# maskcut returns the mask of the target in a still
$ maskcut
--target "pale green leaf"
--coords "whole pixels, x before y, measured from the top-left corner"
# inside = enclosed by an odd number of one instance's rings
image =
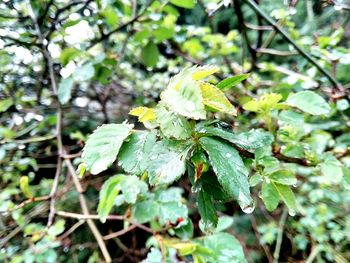
[[[82,157],[85,163],[88,170],[93,174],[97,174],[105,170],[115,161],[120,148],[124,140],[130,135],[133,125],[127,124],[106,124],[96,129],[89,137],[83,150]]]
[[[308,113],[312,115],[325,115],[329,114],[331,109],[329,105],[321,96],[316,93],[312,91],[302,91],[289,96],[286,102],[287,105],[298,108],[299,109],[304,112]]]
[[[132,133],[129,137],[123,144],[118,155],[118,164],[127,172],[132,174],[141,175],[146,169],[149,161],[150,153],[156,141],[156,132],[152,131],[151,132],[145,131],[139,131]]]
[[[120,188],[122,192],[125,202],[129,203],[130,204],[134,204],[136,201],[138,196],[140,195],[144,195],[147,193],[148,187],[146,183],[142,181],[137,177],[133,175],[128,175],[130,176],[125,176],[125,177],[120,183]]]
[[[189,123],[186,118],[183,117],[171,112],[161,105],[159,105],[156,109],[156,113],[157,121],[159,124],[161,130],[165,137],[170,138],[181,139],[179,140],[187,139],[192,136],[191,135],[191,127]]]
[[[6,98],[8,99],[4,99],[0,101],[0,112],[6,112],[13,104],[13,102],[11,98]]]
[[[185,171],[185,158],[187,153],[173,148],[169,148],[164,142],[157,142],[153,148],[150,154],[150,160],[149,164],[147,168],[149,179],[150,184],[153,185],[169,184],[173,182],[183,175]]]
[[[219,71],[219,67],[215,66],[206,65],[204,66],[198,66],[200,67],[195,66],[191,68],[188,69],[191,73],[193,79],[195,80],[199,80],[207,77],[211,75],[212,75],[218,71]]]
[[[61,104],[65,104],[66,103],[70,100],[71,96],[71,94],[74,84],[74,79],[72,78],[65,78],[67,79],[62,79],[59,84],[58,91],[58,98]]]
[[[261,192],[262,190],[262,194],[261,196],[266,208],[267,208],[268,211],[272,211],[276,209],[278,205],[280,199],[279,194],[276,189],[271,183],[263,182]]]
[[[237,113],[236,109],[234,107],[226,97],[224,93],[219,89],[215,86],[209,83],[201,83],[200,86],[202,94],[203,99],[203,103],[210,108],[214,109],[214,110],[234,115],[238,114]]]
[[[188,72],[184,71],[171,78],[168,86],[165,91],[161,92],[161,98],[162,100],[170,110],[183,116],[193,119],[206,119],[206,113],[203,102],[201,91],[198,83],[192,79],[191,75]]]
[[[292,172],[288,170],[278,170],[268,175],[269,179],[275,182],[285,185],[295,185],[297,182],[297,180],[293,172]]]

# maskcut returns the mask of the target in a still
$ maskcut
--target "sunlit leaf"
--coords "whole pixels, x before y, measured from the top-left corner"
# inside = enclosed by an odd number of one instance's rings
[[[286,102],[287,105],[298,108],[299,109],[304,112],[308,113],[312,115],[325,115],[329,114],[331,109],[329,105],[321,96],[314,92],[310,91],[302,91],[289,96]]]

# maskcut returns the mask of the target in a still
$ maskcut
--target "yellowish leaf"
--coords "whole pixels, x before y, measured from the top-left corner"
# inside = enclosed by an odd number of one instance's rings
[[[219,67],[215,66],[211,66],[209,65],[207,66],[193,67],[189,69],[193,72],[192,74],[192,78],[195,80],[199,80],[207,77],[219,71]]]
[[[31,192],[29,184],[29,180],[28,176],[22,176],[20,179],[20,188],[24,195],[28,198],[32,198],[33,196],[32,192]]]
[[[139,121],[142,122],[150,121],[154,121],[156,118],[155,111],[153,108],[143,107],[139,107],[132,109],[129,113],[130,115],[137,116]]]

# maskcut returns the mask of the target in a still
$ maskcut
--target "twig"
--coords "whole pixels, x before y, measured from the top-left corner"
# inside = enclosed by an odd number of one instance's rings
[[[78,222],[73,225],[70,229],[65,232],[65,233],[58,237],[59,240],[62,240],[66,238],[76,230],[77,228],[85,223],[85,220],[79,220]]]
[[[288,216],[288,209],[286,208],[284,208],[279,224],[279,226],[277,238],[276,245],[274,253],[274,259],[273,263],[278,263],[279,261],[280,251],[282,243],[284,226]]]
[[[60,174],[61,173],[62,163],[61,155],[63,154],[63,147],[61,131],[62,131],[62,111],[60,103],[57,96],[58,94],[57,85],[52,58],[47,48],[49,43],[44,37],[41,31],[40,26],[31,5],[31,2],[28,0],[28,6],[29,14],[34,24],[34,26],[38,36],[39,43],[42,47],[41,50],[46,60],[49,72],[50,81],[53,93],[56,98],[56,104],[57,102],[56,111],[56,140],[58,152],[57,164],[56,171],[50,194],[51,201],[50,202],[50,210],[48,218],[47,227],[51,226],[54,220],[55,210],[56,196]]]
[[[90,215],[86,200],[84,195],[83,194],[83,190],[79,180],[75,173],[75,170],[70,160],[71,159],[65,159],[65,163],[68,169],[70,175],[73,180],[74,185],[76,189],[79,194],[79,199],[82,212],[85,216],[89,216]],[[97,242],[104,257],[106,262],[110,262],[112,261],[111,257],[103,240],[103,238],[92,219],[87,219],[86,221]]]
[[[136,228],[138,226],[134,225],[131,225],[129,228],[123,229],[119,231],[109,234],[103,237],[104,240],[107,240],[115,238],[125,234],[130,231]]]
[[[5,211],[0,211],[0,214],[7,214],[15,210],[17,210],[31,203],[36,202],[45,201],[50,199],[51,198],[50,195],[45,195],[47,196],[35,197],[28,199],[17,205],[13,208]]]
[[[289,51],[282,51],[274,49],[266,48],[259,48],[255,50],[259,53],[261,53],[274,55],[281,56],[287,56],[298,55],[298,53],[297,52]]]
[[[319,65],[315,59],[314,59],[307,53],[297,44],[295,42],[288,34],[283,28],[282,28],[266,14],[265,13],[253,0],[242,0],[245,2],[259,15],[268,23],[275,28],[276,31],[281,34],[283,38],[289,42],[297,51],[320,71],[333,85],[338,91],[343,92],[343,89],[341,88],[341,84],[328,72],[320,65]]]

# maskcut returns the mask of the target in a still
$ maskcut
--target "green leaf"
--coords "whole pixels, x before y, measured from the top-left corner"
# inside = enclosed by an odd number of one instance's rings
[[[231,227],[234,221],[233,217],[227,216],[222,216],[220,217],[219,218],[218,223],[216,228],[215,231],[216,233],[221,232],[222,232],[227,229]]]
[[[191,135],[191,127],[189,123],[186,118],[183,117],[171,112],[161,105],[159,105],[156,109],[156,115],[157,121],[159,124],[161,130],[165,137],[169,138],[173,138],[181,140],[187,139],[192,136]]]
[[[123,175],[117,175],[110,178],[106,181],[104,183],[100,192],[99,198],[99,202],[97,210],[100,218],[101,222],[105,222],[107,217],[109,214],[114,204],[116,198],[119,194],[120,190],[120,184],[122,180],[124,180],[125,176]]]
[[[67,65],[69,62],[79,56],[80,56],[81,52],[81,51],[75,48],[71,47],[67,48],[65,48],[61,53],[60,57],[60,61],[63,66]]]
[[[218,181],[217,177],[211,175],[206,173],[207,174],[203,174],[200,179],[202,186],[203,190],[208,194],[211,195],[212,198],[218,201],[225,202],[229,200],[231,198],[230,197],[222,188],[219,182]]]
[[[102,10],[102,15],[103,15],[108,26],[113,27],[117,26],[118,20],[119,20],[118,16],[116,12],[111,5],[107,5],[103,11]]]
[[[105,170],[115,161],[120,148],[124,140],[130,135],[133,125],[128,124],[124,123],[125,124],[109,124],[103,125],[96,129],[89,137],[83,150],[82,157],[85,163],[88,170],[93,174],[97,174]]]
[[[130,135],[128,139],[124,142],[119,152],[118,157],[118,164],[127,172],[132,174],[141,175],[146,170],[149,160],[149,156],[152,149],[156,141],[156,131],[147,132],[149,131],[136,131]]]
[[[78,82],[86,81],[91,79],[94,77],[95,71],[94,67],[93,67],[92,63],[86,63],[86,64],[79,66],[75,71],[73,75],[74,80]]]
[[[324,158],[324,162],[319,165],[322,174],[324,178],[324,183],[329,184],[336,184],[342,181],[343,173],[342,165],[340,161],[330,154],[326,154],[326,157]]]
[[[203,99],[203,103],[207,106],[217,111],[218,111],[234,115],[238,114],[237,113],[236,109],[234,107],[226,97],[224,93],[219,89],[215,86],[209,83],[201,83],[200,86],[202,94]]]
[[[226,90],[231,88],[242,82],[242,81],[246,79],[251,75],[249,74],[240,74],[242,75],[238,75],[228,78],[227,78],[219,82],[216,86],[221,90]]]
[[[249,111],[261,113],[269,112],[269,111],[274,109],[278,109],[283,105],[278,102],[282,99],[282,95],[274,93],[266,93],[268,94],[264,94],[258,99],[255,98],[248,102],[243,105],[244,109]]]
[[[191,72],[192,79],[196,80],[200,80],[212,75],[218,71],[219,71],[219,67],[210,65],[206,65],[204,66],[194,66],[188,69],[189,72]]]
[[[174,33],[174,29],[172,28],[163,27],[159,27],[153,31],[153,34],[156,38],[158,42],[161,42],[167,39],[169,39],[173,37]]]
[[[262,186],[262,198],[266,207],[269,211],[273,211],[277,206],[279,202],[279,200],[281,200],[285,203],[289,210],[289,213],[294,215],[297,209],[296,206],[295,198],[294,194],[290,188],[288,186],[274,182],[270,181],[271,182],[265,181]]]
[[[6,112],[13,104],[13,102],[11,98],[6,98],[8,99],[4,99],[0,101],[0,112]]]
[[[230,131],[221,129],[216,127],[210,126],[197,125],[196,130],[200,133],[204,133],[210,136],[216,136],[226,140],[238,146],[238,147],[248,151],[253,152],[262,147],[266,147],[271,145],[274,139],[274,138],[270,133],[263,131],[253,129],[247,132],[236,134]]]
[[[225,142],[220,141],[213,138],[206,137],[202,137],[199,141],[208,154],[211,163],[220,183],[225,191],[232,197],[234,197],[238,202],[243,211],[248,212],[252,212],[254,204],[250,194],[248,178],[248,173],[249,173],[236,149],[232,146]]]
[[[166,202],[162,203],[159,203],[158,207],[159,209],[158,217],[160,225],[165,225],[169,222],[173,224],[176,224],[180,218],[185,219],[187,219],[188,213],[187,206],[180,202]]]
[[[21,176],[20,179],[20,188],[25,197],[30,198],[34,197],[33,196],[32,192],[29,185],[29,180],[28,176]]]
[[[159,263],[164,261],[163,258],[161,251],[159,249],[152,247],[149,253],[147,254],[147,258],[142,261],[141,263]]]
[[[198,198],[198,210],[205,228],[211,229],[216,227],[218,222],[218,218],[216,212],[211,196],[209,195],[202,189],[203,190],[199,191]]]
[[[141,58],[144,65],[148,67],[155,67],[159,59],[159,51],[157,45],[156,46],[153,42],[149,42],[142,50],[141,54]]]
[[[120,188],[122,192],[124,199],[127,203],[132,204],[136,203],[137,197],[140,195],[144,195],[147,193],[148,187],[146,183],[142,181],[137,177],[133,175],[131,176],[126,176],[120,183]]]
[[[312,115],[327,115],[329,114],[331,109],[328,103],[319,95],[314,92],[310,91],[302,91],[288,97],[286,104],[290,106],[295,107],[303,111]]]
[[[168,86],[165,91],[161,92],[161,98],[168,108],[172,111],[188,118],[195,119],[206,119],[206,113],[203,102],[201,91],[198,83],[192,79],[191,74],[187,71],[183,71],[171,78]]]
[[[272,211],[276,209],[280,200],[279,195],[275,187],[274,187],[272,183],[263,182],[262,187],[262,199],[268,211]]]
[[[132,208],[132,215],[135,220],[139,223],[142,224],[150,221],[154,219],[158,214],[159,209],[158,204],[158,203],[153,200],[144,200],[146,201],[137,202]]]
[[[183,240],[188,240],[192,238],[193,236],[194,227],[192,221],[189,219],[186,224],[180,227],[174,229],[176,235]]]
[[[74,85],[74,79],[72,78],[65,78],[67,79],[62,79],[59,84],[58,91],[58,98],[61,104],[65,104],[66,103],[70,100],[71,96],[72,89]]]
[[[150,161],[147,170],[149,174],[149,181],[151,185],[171,184],[173,182],[183,175],[185,171],[185,158],[187,153],[188,152],[173,148],[169,148],[165,143],[161,141],[156,143],[152,150],[150,154]]]
[[[206,253],[202,253],[197,248],[196,254],[200,255],[207,260],[204,262],[226,262],[245,263],[247,262],[240,243],[235,237],[227,233],[218,233],[206,236],[200,239],[197,239],[199,244],[212,251],[214,253],[208,253],[206,250]]]
[[[179,7],[190,9],[192,9],[195,5],[195,0],[170,0],[171,3]]]
[[[274,172],[269,175],[268,174],[269,179],[277,183],[279,183],[285,185],[295,185],[297,182],[297,180],[293,172],[286,170],[279,170],[275,172]]]

